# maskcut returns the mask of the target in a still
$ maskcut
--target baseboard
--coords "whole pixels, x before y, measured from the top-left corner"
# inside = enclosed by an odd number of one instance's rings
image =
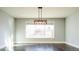
[[[65,41],[33,41],[31,42],[16,42],[13,44],[18,44],[16,43],[20,44],[23,43],[21,44],[33,43],[65,43]]]
[[[31,42],[29,43],[14,43],[14,47],[15,46],[27,45],[39,44],[54,44],[52,43],[59,44],[64,44],[66,42],[53,42],[49,43],[45,42],[36,42],[38,43],[34,42],[36,43],[32,42],[34,43]]]
[[[71,46],[79,49],[79,46],[66,42],[66,44],[70,45]]]

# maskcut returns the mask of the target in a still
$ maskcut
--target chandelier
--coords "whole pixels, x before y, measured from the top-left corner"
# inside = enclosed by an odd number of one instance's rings
[[[34,24],[47,24],[47,20],[44,20],[42,17],[42,7],[38,7],[38,19],[36,19],[34,20]]]

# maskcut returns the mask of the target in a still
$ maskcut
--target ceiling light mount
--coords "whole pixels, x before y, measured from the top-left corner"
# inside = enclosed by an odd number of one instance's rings
[[[37,7],[40,9],[42,9],[42,7]]]

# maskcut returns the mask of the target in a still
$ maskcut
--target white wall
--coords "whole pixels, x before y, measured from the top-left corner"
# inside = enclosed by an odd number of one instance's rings
[[[0,10],[0,49],[6,47],[9,49],[11,49],[11,45],[14,43],[12,43],[13,37],[12,38],[13,34],[14,28],[13,30],[14,26],[14,21],[13,17],[10,16],[6,13]]]
[[[67,44],[69,44],[75,47],[79,48],[79,12],[76,13],[66,18],[66,40]]]
[[[57,43],[61,42],[61,43],[65,41],[65,19],[61,18],[58,19],[54,18],[56,19],[49,18],[51,19],[46,19],[48,20],[48,24],[53,24],[54,22],[55,26],[55,39],[41,39],[43,38],[39,39],[26,39],[25,36],[25,24],[33,24],[34,19],[27,18],[27,19],[22,18],[18,18],[15,20],[16,24],[16,36],[15,43],[52,43],[57,42],[55,43],[59,42]]]

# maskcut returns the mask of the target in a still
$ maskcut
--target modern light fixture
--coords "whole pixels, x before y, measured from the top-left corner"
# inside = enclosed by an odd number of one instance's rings
[[[38,7],[38,19],[34,20],[34,24],[47,24],[47,20],[44,20],[42,17],[42,7]]]

